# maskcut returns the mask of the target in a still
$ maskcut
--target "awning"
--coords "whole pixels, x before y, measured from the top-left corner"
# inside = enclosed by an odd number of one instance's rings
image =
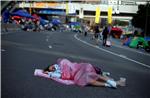
[[[65,15],[66,14],[65,11],[61,11],[53,10],[43,9],[38,12],[41,14],[47,14],[60,15]]]

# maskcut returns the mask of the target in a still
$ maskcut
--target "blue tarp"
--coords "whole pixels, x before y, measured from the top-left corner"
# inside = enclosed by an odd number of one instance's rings
[[[144,38],[146,41],[150,41],[150,37],[146,37]]]
[[[20,16],[28,18],[33,18],[32,14],[31,16],[27,11],[21,10],[19,10],[11,14],[11,15],[15,16],[13,15],[17,16]]]
[[[132,37],[128,38],[126,42],[123,43],[123,45],[129,46],[132,40]]]

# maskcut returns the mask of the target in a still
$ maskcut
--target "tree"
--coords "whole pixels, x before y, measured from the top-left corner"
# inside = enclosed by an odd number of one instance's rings
[[[149,36],[150,36],[150,27],[149,29],[150,23],[150,4],[148,3],[145,5],[139,5],[138,7],[139,11],[138,9],[137,14],[134,15],[132,21],[132,25],[135,27],[140,28],[144,31],[144,35]]]

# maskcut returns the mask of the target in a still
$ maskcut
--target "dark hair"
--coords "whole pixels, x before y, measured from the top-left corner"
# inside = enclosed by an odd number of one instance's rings
[[[48,65],[44,70],[45,71],[49,71],[49,67],[52,65]]]
[[[107,26],[105,26],[104,31],[106,34],[108,31],[108,30]]]
[[[101,68],[97,67],[98,66],[93,66],[97,74],[102,74],[102,72]]]

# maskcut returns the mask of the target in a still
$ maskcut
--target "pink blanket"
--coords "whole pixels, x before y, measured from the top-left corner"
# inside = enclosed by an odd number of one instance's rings
[[[50,77],[46,74],[44,74],[42,69],[35,69],[34,74],[36,76],[38,76],[51,79],[63,84],[67,85],[71,85],[75,84],[74,81],[70,80],[65,80],[56,78],[52,78]]]
[[[63,79],[73,80],[74,81],[76,85],[83,86],[87,85],[94,80],[98,79],[99,76],[96,72],[93,66],[94,65],[92,65],[89,63],[80,63],[72,62],[67,59],[60,59],[57,61],[58,65],[60,65],[61,70],[62,74],[61,78],[62,76],[62,80]]]
[[[53,78],[50,79],[52,79],[58,82],[69,85],[74,84],[81,86],[84,86],[88,84],[94,80],[98,79],[98,75],[95,70],[93,66],[91,64],[87,63],[75,63],[70,61],[66,59],[59,59],[57,62],[57,63],[60,67],[62,73],[61,74],[61,79]],[[42,73],[42,70],[36,69],[34,75],[48,78],[49,78],[51,77],[48,77],[48,75]]]

